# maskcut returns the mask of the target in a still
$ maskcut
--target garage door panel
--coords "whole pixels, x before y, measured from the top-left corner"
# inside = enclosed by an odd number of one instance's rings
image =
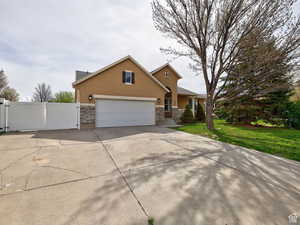
[[[154,103],[149,102],[129,101],[112,101],[102,100],[104,101],[99,100],[98,102],[97,100],[97,105],[98,109],[101,109],[101,112],[116,113],[120,112],[121,109],[122,111],[123,112],[150,112],[148,111],[154,112],[154,106],[153,108]]]
[[[101,100],[96,100],[96,127],[106,127],[127,126],[150,125],[155,125],[155,103],[147,101],[138,101],[116,100]]]
[[[140,113],[134,113],[126,114],[125,116],[125,113],[123,114],[112,112],[110,113],[101,114],[101,117],[98,118],[99,121],[116,120],[126,120],[130,121],[139,120],[144,120],[146,118],[152,118],[152,114],[150,113],[144,113],[143,117],[141,117]]]
[[[115,127],[132,126],[140,126],[155,125],[151,122],[149,122],[147,123],[143,121],[118,121],[118,123],[110,121],[105,121],[100,125],[96,127]]]

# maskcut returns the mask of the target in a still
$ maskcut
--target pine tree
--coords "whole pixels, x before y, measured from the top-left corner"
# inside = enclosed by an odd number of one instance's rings
[[[7,87],[8,83],[7,78],[3,70],[0,70],[0,92]]]
[[[275,43],[271,37],[256,29],[245,38],[241,44],[241,51],[234,65],[227,71],[229,75],[222,93],[221,99],[218,103],[222,111],[226,111],[227,121],[231,122],[248,123],[259,119],[263,119],[272,122],[282,119],[285,105],[290,97],[291,89],[291,69],[288,54],[277,49]]]
[[[196,119],[201,122],[205,122],[205,115],[204,110],[201,104],[198,104],[197,110],[196,113]]]
[[[191,110],[191,107],[188,105],[186,105],[185,110],[182,116],[181,117],[181,121],[184,123],[190,123],[194,122],[194,116]]]

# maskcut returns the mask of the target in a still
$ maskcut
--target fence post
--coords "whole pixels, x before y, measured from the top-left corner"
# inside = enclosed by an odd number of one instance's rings
[[[0,132],[5,131],[5,121],[4,117],[5,109],[4,105],[5,99],[1,98],[0,99]]]
[[[7,132],[8,130],[8,109],[9,105],[8,104],[8,100],[7,102],[4,98],[0,98],[0,131],[2,131]]]
[[[77,129],[80,129],[80,103],[77,103],[77,107],[76,105],[77,109]]]
[[[9,126],[8,125],[8,120],[9,116],[8,109],[10,105],[7,103],[10,101],[4,101],[5,111],[5,131],[7,134]]]
[[[47,128],[47,113],[48,107],[47,109],[48,105],[48,102],[42,102],[43,110],[43,130],[46,130]]]

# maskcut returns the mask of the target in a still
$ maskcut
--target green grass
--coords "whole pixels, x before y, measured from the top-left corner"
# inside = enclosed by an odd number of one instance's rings
[[[280,127],[283,128],[284,126],[284,124],[274,124],[266,122],[262,120],[259,120],[255,122],[251,122],[251,125],[255,126],[270,127],[274,127],[272,128],[278,127],[276,128]]]
[[[187,132],[192,134],[196,134],[209,137],[210,138],[224,142],[233,144],[253,149],[286,158],[294,160],[300,161],[300,132],[299,130],[280,128],[266,128],[246,126],[231,125],[222,120],[215,120],[215,131],[210,131],[206,128],[206,124],[202,123],[189,124],[182,127],[176,128],[176,130]]]

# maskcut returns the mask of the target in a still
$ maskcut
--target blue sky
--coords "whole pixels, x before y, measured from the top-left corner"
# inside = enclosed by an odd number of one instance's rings
[[[172,43],[155,30],[152,20],[150,1],[132,0],[45,0],[41,1],[31,0],[0,0],[0,12],[0,68],[4,69],[8,77],[10,86],[17,89],[21,96],[21,100],[30,100],[35,86],[42,81],[51,85],[52,92],[63,90],[72,90],[71,84],[74,80],[75,70],[94,71],[123,57],[130,54],[147,69],[150,71],[172,59],[160,52],[159,48],[168,46]],[[179,85],[200,93],[205,93],[204,83],[201,76],[197,76],[190,69],[188,59],[179,59],[170,62],[183,77]],[[300,4],[298,3],[297,12],[300,12]]]

